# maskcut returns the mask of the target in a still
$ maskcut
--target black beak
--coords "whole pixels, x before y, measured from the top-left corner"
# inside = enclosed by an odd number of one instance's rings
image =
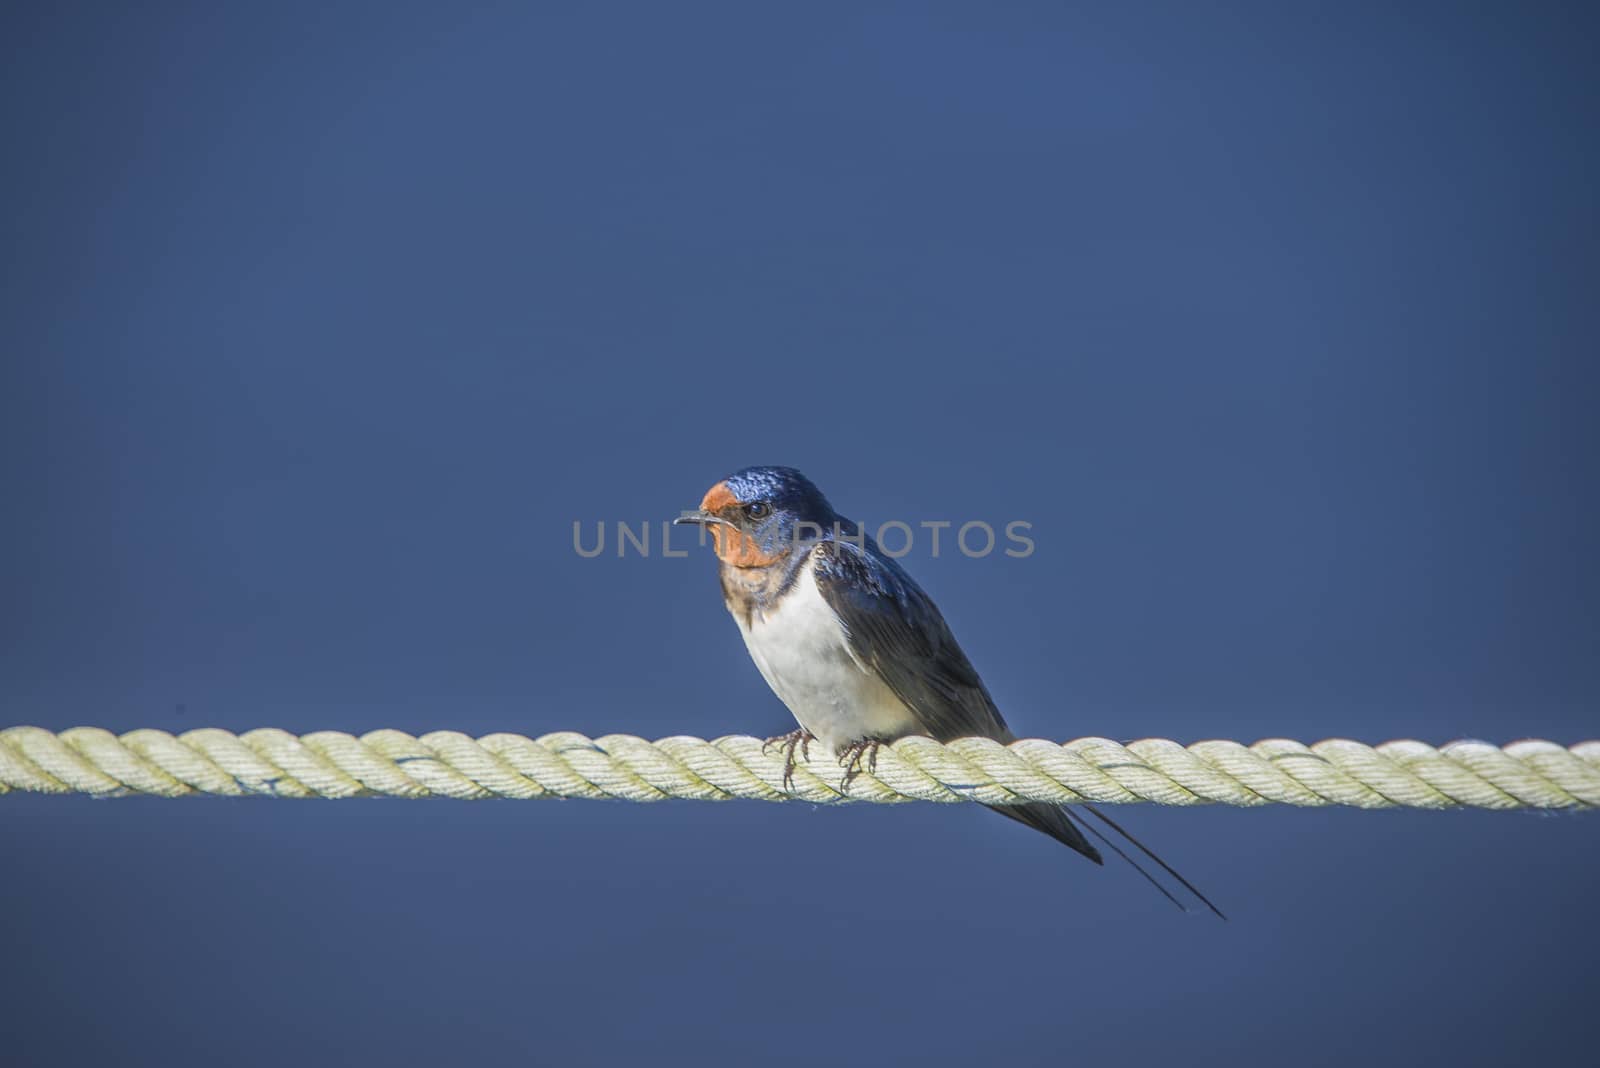
[[[673,521],[674,525],[690,524],[703,526],[713,524],[721,524],[730,525],[728,521],[712,513],[701,510],[689,510],[684,512]]]

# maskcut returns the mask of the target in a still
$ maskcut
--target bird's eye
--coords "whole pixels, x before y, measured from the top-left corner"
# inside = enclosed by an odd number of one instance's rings
[[[763,501],[757,501],[745,506],[744,511],[747,517],[754,520],[758,520],[767,517],[770,513],[770,505]]]

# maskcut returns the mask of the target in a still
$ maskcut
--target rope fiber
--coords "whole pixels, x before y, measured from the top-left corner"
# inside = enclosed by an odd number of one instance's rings
[[[0,731],[0,792],[84,793],[100,797],[212,795],[339,798],[364,797],[667,799],[841,802],[1121,803],[1340,806],[1375,808],[1585,809],[1600,806],[1600,739],[1567,746],[1527,739],[1502,746],[1462,740],[1437,748],[1417,741],[1392,741],[1375,747],[1339,738],[1312,744],[1270,738],[1248,746],[1232,741],[1203,741],[1186,746],[1161,738],[1122,743],[1092,736],[1061,744],[1031,738],[1006,745],[980,737],[942,743],[912,736],[888,745],[846,785],[839,763],[817,745],[808,760],[797,750],[791,786],[784,787],[785,755],[754,737],[644,739],[619,733],[594,739],[562,731],[534,739],[502,732],[476,739],[452,730],[416,736],[387,728],[356,736],[327,730],[299,736],[270,727],[237,734],[209,727],[175,735],[147,728],[118,734],[82,726],[57,733],[23,725]]]

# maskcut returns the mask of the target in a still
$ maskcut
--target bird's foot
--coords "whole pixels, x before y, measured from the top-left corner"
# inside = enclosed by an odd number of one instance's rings
[[[803,759],[809,762],[809,744],[815,737],[803,728],[785,734],[769,738],[763,744],[762,750],[764,754],[775,748],[784,754],[785,762],[782,784],[786,790],[791,789],[793,784],[793,775],[796,764],[795,754],[798,747]]]
[[[841,791],[847,792],[853,780],[864,771],[875,774],[878,751],[887,739],[875,738],[865,738],[848,743],[839,749],[838,754],[839,761],[845,772],[841,785]]]

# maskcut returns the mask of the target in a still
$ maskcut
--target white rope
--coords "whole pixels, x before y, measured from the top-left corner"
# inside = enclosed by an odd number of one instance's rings
[[[1415,741],[1392,741],[1376,747],[1336,738],[1310,745],[1272,738],[1247,746],[1231,741],[1204,741],[1185,746],[1160,738],[1120,744],[1092,736],[1063,744],[1025,739],[1006,746],[981,737],[942,743],[912,736],[881,748],[874,765],[845,785],[841,767],[819,746],[795,765],[791,787],[784,787],[784,755],[751,737],[645,739],[557,732],[534,739],[502,732],[477,739],[448,730],[415,737],[396,730],[377,730],[359,737],[327,731],[298,736],[269,727],[238,735],[209,727],[178,735],[143,728],[120,735],[83,726],[58,733],[26,725],[0,731],[0,792],[88,793],[97,796],[218,794],[287,797],[610,798],[634,801],[747,799],[820,803],[934,801],[1203,804],[1445,808],[1449,807],[1571,809],[1600,807],[1600,740],[1567,747],[1532,739],[1501,746],[1463,740],[1438,748]]]

